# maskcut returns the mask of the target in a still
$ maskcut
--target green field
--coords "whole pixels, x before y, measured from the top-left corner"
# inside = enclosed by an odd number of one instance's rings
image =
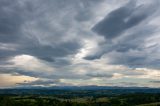
[[[160,106],[160,102],[154,102],[156,103],[151,103],[138,105],[136,106]]]
[[[68,98],[61,96],[63,97],[57,97],[56,95],[52,95],[48,96],[43,95],[1,95],[0,98],[0,106],[160,106],[160,94],[144,94],[137,93],[133,94],[123,94],[115,96],[110,96],[106,97],[104,96],[100,97],[92,96],[87,96],[81,97],[79,96],[80,95],[72,96],[68,94]]]

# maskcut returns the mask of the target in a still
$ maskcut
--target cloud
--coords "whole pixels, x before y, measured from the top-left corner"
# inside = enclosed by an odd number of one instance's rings
[[[17,84],[16,86],[33,86],[40,85],[44,86],[59,85],[103,85],[129,85],[134,84],[138,86],[140,85],[151,86],[149,81],[156,80],[159,76],[160,53],[159,32],[160,28],[159,21],[159,1],[157,0],[148,1],[140,0],[86,0],[62,0],[60,3],[59,0],[20,0],[22,1],[16,0],[15,1],[9,0],[1,0],[0,5],[0,75],[4,75],[8,78],[12,79],[26,76],[22,81],[15,81],[11,83],[7,82],[7,86]],[[6,86],[4,82],[0,87]],[[36,80],[26,80],[31,78]],[[126,82],[123,84],[119,82]],[[139,85],[135,83],[140,82]]]
[[[0,13],[1,15],[0,20],[1,24],[0,29],[0,37],[1,37],[0,41],[2,46],[5,45],[1,50],[0,53],[1,57],[10,57],[18,55],[25,54],[31,55],[47,61],[53,61],[55,57],[60,57],[70,55],[76,53],[81,46],[80,42],[72,37],[69,36],[72,34],[67,34],[68,30],[70,30],[70,29],[72,25],[72,19],[70,19],[75,17],[73,16],[71,17],[67,17],[65,21],[64,18],[61,19],[60,17],[63,17],[63,13],[72,11],[73,10],[65,11],[60,11],[62,10],[57,11],[59,18],[58,16],[57,18],[53,9],[53,5],[49,5],[50,3],[55,5],[55,10],[59,6],[63,7],[63,2],[62,4],[56,1],[51,2],[51,1],[44,2],[42,1],[37,2],[36,0],[30,1],[17,1],[17,0],[13,2],[9,0],[6,1],[2,0],[1,3]],[[11,48],[13,49],[4,49],[4,47]],[[63,9],[63,10],[67,8],[66,5]],[[69,22],[69,19],[71,23],[65,23]],[[55,20],[57,21],[52,21]],[[16,46],[11,46],[14,45]]]
[[[160,82],[160,81],[149,81],[152,83],[159,84]]]
[[[29,81],[25,81],[21,83],[15,83],[19,86],[52,86],[60,82],[57,80],[37,80],[35,81],[31,81],[31,82]]]
[[[38,79],[36,78],[22,75],[20,76],[9,74],[0,74],[0,78],[1,82],[0,83],[0,87],[6,88],[15,87],[16,85],[16,83],[21,83],[25,81],[25,80],[30,81],[34,81]]]
[[[99,22],[93,27],[93,31],[99,35],[104,37],[105,41],[101,43],[89,54],[84,57],[84,59],[89,60],[93,60],[101,58],[106,58],[106,60],[109,60],[109,64],[125,65],[131,67],[138,67],[159,68],[159,51],[157,51],[159,48],[159,44],[157,40],[150,40],[156,38],[157,38],[159,33],[159,24],[155,24],[154,22],[158,22],[156,17],[159,17],[159,8],[157,4],[159,4],[160,3],[156,0],[148,3],[141,2],[140,4],[138,0],[136,1],[131,1],[119,8],[114,10],[107,14],[107,15],[103,20]]]
[[[20,15],[20,13],[24,12],[18,5],[17,3],[14,3],[3,0],[1,0],[0,3],[0,15],[1,13],[0,21],[1,25],[0,23],[0,38],[1,36],[0,42],[15,42],[19,39],[16,39],[22,37],[18,35],[22,34],[20,33],[22,32],[18,29],[20,29],[22,24],[23,24],[23,16]]]
[[[120,34],[122,33],[128,29],[133,27],[140,23],[152,14],[156,9],[156,8],[151,7],[154,5],[147,6],[139,5],[141,6],[136,6],[136,4],[135,0],[131,1],[124,6],[121,7],[115,10],[114,10],[108,14],[107,15],[104,19],[95,25],[92,29],[94,31],[99,34],[104,36],[107,39],[111,39],[115,37],[122,35]]]
[[[94,74],[91,73],[89,74],[87,74],[87,76],[92,77],[99,77],[112,78],[114,76],[112,75],[106,74],[100,73],[102,74],[96,73],[98,74],[92,73]]]

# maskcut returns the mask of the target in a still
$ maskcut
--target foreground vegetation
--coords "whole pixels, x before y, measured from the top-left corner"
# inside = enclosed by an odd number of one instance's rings
[[[58,97],[54,95],[47,96],[43,95],[44,96],[36,95],[1,95],[0,98],[0,106],[160,106],[160,94],[155,94],[139,93],[136,93],[132,94],[124,94],[113,96],[108,97],[104,97],[88,96],[80,97],[77,95],[65,97]]]

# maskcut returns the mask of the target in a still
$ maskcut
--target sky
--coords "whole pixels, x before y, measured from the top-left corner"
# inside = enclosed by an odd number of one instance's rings
[[[40,86],[44,87],[59,86],[88,86],[92,85],[101,86],[142,87],[160,87],[160,5],[160,0],[0,0],[0,88],[25,87],[35,87]]]

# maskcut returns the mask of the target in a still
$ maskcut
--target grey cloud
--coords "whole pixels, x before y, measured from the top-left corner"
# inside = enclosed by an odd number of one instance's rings
[[[159,63],[159,57],[154,58],[154,55],[158,53],[158,51],[155,51],[160,47],[156,45],[158,44],[147,47],[146,48],[146,44],[145,40],[152,36],[155,32],[156,29],[153,25],[152,27],[147,25],[146,24],[144,28],[143,25],[139,27],[138,27],[134,30],[129,33],[132,33],[126,36],[127,37],[122,37],[122,39],[118,41],[118,43],[112,45],[114,45],[112,49],[108,55],[108,56],[110,59],[111,64],[121,64],[133,67],[148,67],[152,68],[156,66],[157,67]]]
[[[68,66],[72,64],[70,60],[69,59],[57,58],[56,58],[54,62],[54,65],[55,67]]]
[[[93,54],[95,55],[89,55],[83,58],[87,60],[93,60],[98,59],[103,55],[101,54],[95,54],[97,55]]]
[[[81,43],[81,39],[84,32],[78,30],[74,35],[72,35],[73,29],[77,30],[77,26],[81,27],[80,21],[83,21],[91,19],[92,9],[95,5],[99,3],[98,1],[94,0],[71,0],[67,1],[63,0],[60,2],[57,0],[50,1],[48,0],[44,2],[43,0],[38,1],[36,0],[21,1],[15,0],[14,2],[10,0],[1,0],[0,7],[0,15],[1,13],[0,20],[0,43],[17,45],[14,51],[6,50],[0,50],[0,57],[8,58],[13,57],[17,55],[26,54],[31,55],[50,62],[59,61],[55,59],[58,57],[66,57],[70,55],[76,54],[82,46]],[[56,62],[57,64],[62,62]],[[76,36],[75,38],[71,36]],[[69,64],[69,59],[68,62]]]
[[[155,33],[157,33],[158,27],[153,25],[149,24],[148,23],[159,17],[159,8],[158,6],[159,2],[155,0],[156,1],[152,1],[152,3],[148,4],[144,4],[137,7],[136,6],[135,2],[132,1],[127,4],[124,6],[113,11],[107,15],[105,19],[98,23],[93,29],[99,31],[98,34],[103,35],[106,39],[105,43],[99,44],[99,50],[95,49],[95,52],[93,52],[84,58],[90,60],[92,60],[102,58],[107,58],[110,64],[123,65],[125,65],[131,67],[141,67],[156,68],[160,68],[158,64],[160,63],[159,58],[159,50],[158,52],[159,46],[158,41],[154,42],[154,43],[158,43],[153,45],[147,47],[147,39],[152,38],[153,38]],[[129,6],[132,4],[134,6]],[[118,19],[113,19],[116,18]],[[102,28],[103,30],[100,29]]]
[[[49,85],[52,81],[60,79],[89,79],[93,77],[112,78],[113,71],[115,73],[119,70],[114,70],[107,74],[100,71],[98,73],[97,69],[92,69],[92,65],[95,65],[89,62],[95,60],[93,59],[105,58],[109,64],[115,65],[125,65],[131,67],[153,67],[153,69],[157,67],[159,68],[160,61],[160,55],[158,55],[160,47],[158,43],[149,47],[145,46],[146,40],[150,37],[154,37],[153,35],[158,27],[149,25],[148,22],[159,16],[159,13],[155,14],[159,8],[157,7],[158,3],[154,0],[153,1],[156,5],[146,5],[136,6],[136,2],[132,0],[127,4],[115,10],[113,10],[101,21],[94,25],[93,29],[89,30],[90,26],[102,15],[97,14],[97,12],[101,12],[98,7],[99,3],[103,3],[104,0],[62,0],[61,2],[58,0],[11,0],[1,0],[0,3],[0,74],[23,75],[34,77],[52,79],[47,81],[28,82],[28,85],[44,84],[45,83]],[[12,57],[23,54],[33,56],[43,61],[39,61],[46,64],[55,69],[54,72],[45,72],[45,70],[28,70],[24,70],[18,67],[19,66],[14,67],[14,64],[8,62]],[[85,44],[82,44],[84,40],[89,39],[91,36],[96,39],[105,37],[105,41],[100,43],[96,40],[99,45],[92,53],[83,58],[89,61],[75,59],[75,56],[82,49]],[[117,72],[126,75],[139,75],[144,73],[129,72],[131,71],[123,72]],[[81,68],[86,70],[88,74],[85,74],[78,72]],[[74,59],[79,63],[81,64],[74,64]],[[97,72],[97,73],[90,72],[92,71]],[[119,1],[115,2],[118,3]]]
[[[43,73],[45,72],[35,72],[28,70],[21,70],[14,67],[0,67],[1,71],[0,69],[0,74],[6,74],[17,75],[18,76],[23,75],[27,76],[34,77],[46,78],[47,76]],[[53,74],[52,77],[54,77]]]
[[[144,56],[138,55],[140,56],[136,55],[131,55],[127,53],[126,52],[125,57],[124,55],[123,57],[124,53],[120,53],[116,52],[118,53],[113,53],[114,55],[114,58],[110,59],[110,64],[121,64],[133,67],[140,67],[145,65],[144,61],[148,60],[147,59],[147,56],[146,58],[144,54]],[[110,57],[113,57],[113,56],[110,52],[109,56],[110,54]]]
[[[124,65],[135,68],[138,67],[144,67],[158,69],[160,68],[158,64],[160,64],[159,58],[160,58],[158,55],[155,59],[154,55],[158,54],[157,53],[155,50],[151,50],[154,48],[155,49],[159,49],[156,47],[151,47],[153,48],[137,49],[132,49],[128,51],[124,52],[115,51],[108,53],[109,63],[111,64],[115,64],[120,65],[118,64]]]
[[[89,73],[85,75],[88,75],[86,76],[93,77],[98,77],[111,78],[114,76],[111,74],[98,73]]]
[[[116,83],[122,86],[127,86],[131,87],[140,86],[140,84],[135,82],[118,82],[120,83]]]
[[[160,84],[160,81],[150,81],[151,83]]]
[[[38,1],[36,0],[21,1],[15,0],[14,2],[10,0],[0,0],[0,15],[1,13],[0,20],[0,43],[14,45],[16,45],[12,51],[8,49],[6,50],[0,50],[0,58],[9,58],[13,57],[17,55],[25,54],[30,55],[49,62],[56,65],[66,64],[70,64],[70,59],[65,59],[63,63],[59,58],[63,58],[72,55],[76,54],[82,46],[81,41],[82,36],[80,35],[85,35],[86,31],[83,32],[78,30],[75,34],[72,35],[73,29],[77,30],[77,27],[81,27],[80,21],[89,20],[92,16],[92,9],[95,5],[99,3],[97,0],[71,0],[67,1],[63,0],[60,2],[57,0],[50,1],[48,0],[44,2],[43,0]],[[77,36],[74,38],[71,36]]]
[[[79,43],[78,45],[78,42],[74,42],[74,41],[72,42],[62,43],[58,45],[53,46],[55,47],[49,46],[40,45],[36,46],[32,46],[28,48],[21,48],[23,53],[25,54],[29,54],[33,56],[37,57],[41,59],[44,59],[48,61],[51,61],[52,58],[54,60],[55,57],[62,57],[66,56],[70,54],[74,54],[79,51],[77,50],[81,47]],[[49,58],[50,60],[47,59]]]
[[[108,14],[105,18],[93,27],[92,30],[97,33],[104,36],[107,39],[111,39],[121,35],[122,33],[128,29],[133,27],[140,23],[152,14],[155,10],[156,9],[150,6],[150,7],[141,6],[137,7],[136,6],[135,0],[133,1],[131,1],[124,6],[117,9]]]
[[[17,85],[24,86],[28,86],[26,85],[32,86],[36,85],[37,87],[39,85],[48,86],[52,84],[56,84],[59,83],[59,80],[35,80],[37,81],[33,81],[31,82],[25,81],[22,83],[17,83]]]
[[[100,2],[96,0],[86,0],[88,1],[84,0],[79,0],[81,1],[77,0],[77,4],[79,4],[77,6],[79,9],[76,14],[74,18],[79,22],[82,22],[90,20],[92,18],[93,12],[90,8],[94,7],[96,3],[97,4]],[[101,0],[101,2],[103,1],[105,0]]]
[[[18,38],[22,37],[20,36],[20,32],[19,28],[20,29],[23,22],[22,16],[20,15],[22,12],[21,8],[16,4],[18,3],[9,2],[11,1],[1,0],[0,3],[0,15],[1,13],[0,20],[0,42],[14,42],[18,40]]]
[[[56,70],[52,72],[45,72],[45,70],[24,70],[17,67],[10,66],[9,68],[9,66],[3,67],[5,66],[0,66],[0,74],[8,74],[20,76],[22,75],[27,76],[38,78],[44,78],[57,80],[58,79],[81,79],[81,78],[84,79],[88,79],[89,77],[84,75],[80,75],[75,72],[71,72],[73,71],[68,69],[63,68],[62,64],[61,66],[58,66]]]
[[[0,53],[0,57],[6,58],[8,57],[12,57],[16,55],[25,54],[31,55],[47,61],[54,61],[55,56],[56,57],[63,57],[68,55],[75,54],[81,46],[80,41],[76,40],[72,41],[71,40],[63,42],[62,43],[61,38],[66,37],[67,32],[73,23],[70,23],[72,19],[73,18],[68,15],[65,16],[64,19],[60,20],[62,22],[57,22],[55,21],[55,24],[59,24],[61,26],[62,30],[58,27],[56,25],[52,24],[51,26],[49,17],[53,18],[52,21],[54,20],[59,20],[59,18],[54,15],[56,9],[57,14],[61,16],[61,15],[65,14],[65,11],[61,11],[66,9],[67,8],[65,3],[67,3],[65,1],[61,2],[56,1],[58,0],[52,1],[47,1],[45,2],[41,1],[37,2],[36,0],[30,1],[18,1],[16,0],[13,2],[9,0],[3,0],[1,1],[0,12],[1,16],[0,17],[0,42],[6,44],[16,44],[17,46],[14,51],[6,50],[1,50]],[[63,9],[62,10],[58,10],[58,9],[60,5]],[[49,4],[54,4],[52,5]],[[73,10],[68,10],[71,11]],[[68,38],[71,39],[73,38]]]
[[[125,87],[133,87],[144,86],[139,83],[133,82],[129,82],[125,81],[127,82],[120,82],[106,83],[106,84],[110,86],[114,86]]]

